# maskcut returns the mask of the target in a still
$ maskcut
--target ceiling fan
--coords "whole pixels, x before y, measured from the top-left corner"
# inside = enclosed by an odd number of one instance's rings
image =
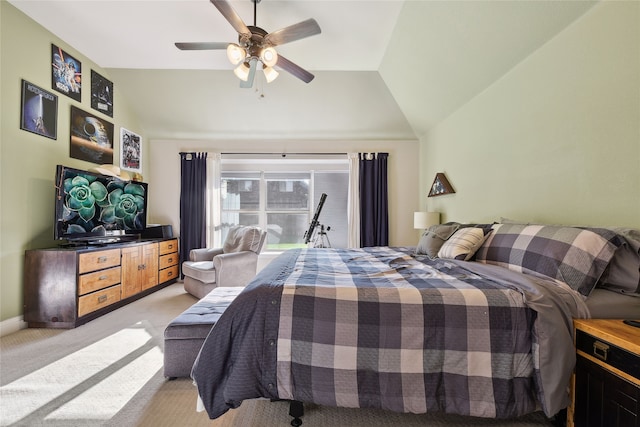
[[[213,4],[238,33],[238,43],[210,42],[175,42],[176,47],[182,50],[219,50],[226,49],[228,58],[232,64],[237,66],[234,72],[241,81],[240,87],[252,88],[256,70],[261,64],[267,82],[271,82],[278,76],[278,72],[273,68],[275,66],[288,72],[306,83],[313,81],[314,75],[277,53],[274,47],[321,33],[321,29],[315,19],[309,19],[270,33],[257,26],[256,21],[257,4],[262,0],[252,0],[254,4],[254,26],[247,26],[231,6],[227,0],[210,0]]]

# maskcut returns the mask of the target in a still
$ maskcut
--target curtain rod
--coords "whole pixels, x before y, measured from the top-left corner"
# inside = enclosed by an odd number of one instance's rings
[[[284,156],[289,155],[346,155],[349,153],[343,152],[339,153],[335,152],[322,152],[318,153],[306,152],[274,152],[222,152],[221,155],[280,155]]]

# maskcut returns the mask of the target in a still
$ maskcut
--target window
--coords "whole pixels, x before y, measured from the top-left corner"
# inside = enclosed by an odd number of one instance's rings
[[[304,237],[314,214],[322,193],[326,193],[327,197],[318,221],[325,227],[327,242],[333,247],[347,247],[347,220],[348,164],[346,159],[337,166],[335,162],[310,161],[300,162],[288,160],[272,161],[261,161],[261,171],[247,170],[256,166],[252,161],[244,162],[237,160],[230,162],[225,162],[223,157],[221,177],[221,206],[222,240],[224,241],[229,228],[235,225],[255,225],[267,230],[266,250],[281,250],[298,247],[305,247]]]

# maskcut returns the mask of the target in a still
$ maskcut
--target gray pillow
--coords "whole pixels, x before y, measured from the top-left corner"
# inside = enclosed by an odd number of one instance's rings
[[[436,258],[440,249],[447,239],[457,231],[459,227],[459,224],[453,224],[449,225],[436,225],[432,226],[423,233],[416,248],[416,254],[425,255],[431,258]]]
[[[624,228],[611,228],[624,238],[625,242],[615,253],[609,265],[597,285],[597,287],[628,294],[640,294],[640,230]]]

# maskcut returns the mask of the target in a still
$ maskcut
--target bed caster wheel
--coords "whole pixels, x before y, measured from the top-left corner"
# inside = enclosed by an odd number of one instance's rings
[[[291,425],[294,427],[298,427],[302,425],[302,420],[299,418],[295,418],[291,421]]]

